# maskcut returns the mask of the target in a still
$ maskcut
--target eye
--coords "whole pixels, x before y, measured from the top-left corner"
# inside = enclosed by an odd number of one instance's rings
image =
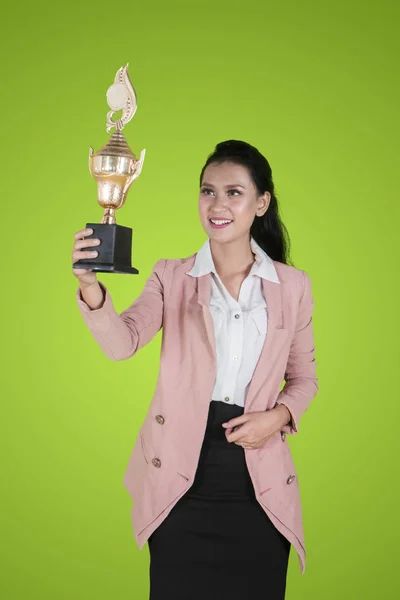
[[[201,193],[207,195],[208,195],[207,192],[211,192],[213,191],[209,188],[201,188]]]
[[[239,195],[241,195],[241,192],[239,190],[235,189],[231,189],[227,191],[229,192],[227,193],[233,192]]]

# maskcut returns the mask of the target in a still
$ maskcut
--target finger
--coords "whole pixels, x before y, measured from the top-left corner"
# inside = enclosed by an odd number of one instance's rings
[[[92,238],[83,240],[82,239],[75,241],[74,248],[75,250],[79,250],[79,249],[93,246],[97,246],[100,244],[100,240],[96,238]]]
[[[79,276],[77,275],[82,276],[90,272],[92,272],[92,269],[85,269],[77,268],[73,268],[72,271],[73,274]]]
[[[89,228],[88,228],[81,230],[76,233],[75,232],[74,239],[76,240],[81,239],[85,236],[91,235],[93,233],[93,229]]]
[[[237,430],[242,426],[238,425],[240,426],[233,427],[229,427],[225,428],[225,432],[229,434],[236,430]]]
[[[245,441],[248,432],[243,432],[241,428],[240,430],[234,431],[230,434],[227,435],[227,439],[229,443],[240,441]]]
[[[235,427],[244,423],[250,420],[251,417],[247,414],[243,414],[230,420],[227,422],[222,424],[223,427]]]
[[[82,259],[90,258],[94,258],[98,255],[98,251],[81,251],[77,250],[79,251],[73,251],[72,256],[73,263],[74,262],[76,262]]]
[[[72,258],[75,263],[79,260],[91,258],[95,258],[98,254],[98,252],[96,251],[81,251],[77,250],[79,251],[74,251],[72,254]]]

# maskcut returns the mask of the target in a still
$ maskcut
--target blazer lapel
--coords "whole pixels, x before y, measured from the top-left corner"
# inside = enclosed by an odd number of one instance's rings
[[[282,297],[283,283],[278,283],[272,282],[263,278],[262,281],[262,291],[267,305],[268,325],[273,324],[276,329],[283,329],[283,302]]]

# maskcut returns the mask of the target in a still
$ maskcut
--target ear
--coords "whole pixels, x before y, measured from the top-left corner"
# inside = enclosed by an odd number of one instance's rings
[[[266,191],[263,195],[258,198],[258,207],[256,213],[257,216],[260,217],[264,215],[268,208],[270,203],[271,197],[271,193]]]

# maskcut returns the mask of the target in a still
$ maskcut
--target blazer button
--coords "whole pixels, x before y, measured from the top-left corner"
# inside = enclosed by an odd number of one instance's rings
[[[156,458],[154,458],[152,459],[152,463],[155,467],[159,468],[161,467],[161,463],[160,459]]]
[[[287,484],[291,484],[295,479],[295,477],[296,476],[292,475],[287,479]]]
[[[282,430],[281,435],[282,442],[283,441],[285,441],[286,437],[285,431],[284,433]]]
[[[164,424],[165,420],[163,416],[161,415],[157,415],[155,418],[158,423],[160,424]]]

